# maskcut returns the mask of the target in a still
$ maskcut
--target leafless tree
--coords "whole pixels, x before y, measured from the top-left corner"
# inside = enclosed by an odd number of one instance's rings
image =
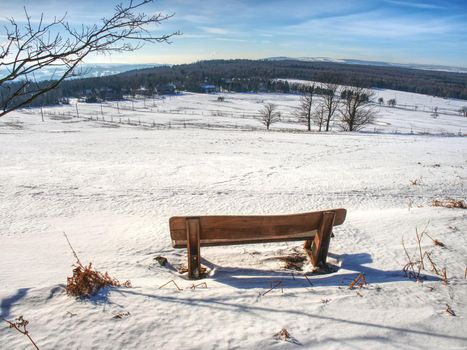
[[[295,113],[299,122],[303,123],[307,126],[307,130],[311,132],[312,117],[312,113],[313,113],[312,109],[314,93],[315,89],[315,83],[311,87],[307,88],[303,95],[301,96],[300,101],[300,106],[296,109]]]
[[[275,104],[271,103],[264,103],[263,107],[262,108],[259,112],[260,116],[259,115],[259,120],[262,124],[266,126],[267,130],[269,130],[270,126],[274,123],[279,122],[281,117],[280,112],[277,111],[277,107]]]
[[[150,26],[159,25],[174,15],[158,13],[149,15],[143,12],[139,12],[149,5],[153,0],[131,0],[127,3],[116,5],[112,16],[108,18],[103,18],[100,23],[88,26],[73,27],[64,17],[55,18],[48,24],[44,23],[44,17],[42,13],[37,25],[25,9],[25,26],[21,28],[13,18],[9,19],[9,26],[5,27],[5,39],[0,45],[0,70],[7,73],[0,76],[0,117],[16,109],[25,106],[41,95],[57,87],[64,79],[78,74],[77,67],[86,57],[93,53],[102,54],[110,54],[114,52],[123,52],[134,51],[142,47],[146,43],[169,43],[170,37],[181,34],[176,32],[170,34],[156,35],[150,32]],[[33,75],[46,67],[55,67],[57,76],[46,83],[39,84]]]
[[[396,100],[397,99],[391,99],[387,100],[387,105],[391,107],[395,107],[397,103]]]
[[[335,113],[337,110],[340,102],[339,97],[336,93],[339,88],[339,85],[332,83],[328,83],[323,86],[325,90],[324,94],[322,95],[323,99],[322,104],[324,109],[325,115],[325,131],[329,131],[331,121],[335,118]]]
[[[316,125],[318,127],[318,131],[321,132],[322,130],[323,125],[326,118],[325,108],[324,107],[323,103],[320,103],[314,110],[312,113],[312,120],[315,126]]]
[[[340,127],[345,131],[358,131],[373,121],[376,115],[376,111],[371,104],[371,100],[374,96],[374,93],[370,90],[360,87],[347,87],[339,110],[340,120]]]

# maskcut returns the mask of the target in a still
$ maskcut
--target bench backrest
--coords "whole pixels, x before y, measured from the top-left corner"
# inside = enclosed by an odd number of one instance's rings
[[[323,219],[323,212],[335,212],[333,226],[339,225],[344,222],[346,215],[346,209],[335,209],[298,214],[288,215],[258,216],[206,216],[172,217],[169,221],[172,244],[174,248],[187,248],[187,225],[195,219],[199,228],[199,232],[200,246],[211,246],[235,244],[264,243],[269,242],[286,241],[309,240],[314,237]]]

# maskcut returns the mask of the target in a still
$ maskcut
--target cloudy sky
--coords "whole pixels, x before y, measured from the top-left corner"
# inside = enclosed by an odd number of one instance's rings
[[[93,57],[87,62],[136,63],[181,63],[213,58],[262,58],[274,56],[346,58],[404,63],[436,64],[467,67],[467,0],[318,0],[214,0],[158,0],[145,7],[145,12],[175,13],[174,17],[157,28],[155,32],[168,33],[179,30],[184,34],[173,39],[172,45],[150,43],[136,53]],[[34,21],[43,12],[47,20],[67,12],[67,20],[74,25],[86,25],[98,22],[102,18],[111,14],[116,3],[122,1],[96,0],[65,1],[61,0],[0,0],[0,15],[2,22],[7,17],[13,17],[19,22],[24,19],[24,5]]]

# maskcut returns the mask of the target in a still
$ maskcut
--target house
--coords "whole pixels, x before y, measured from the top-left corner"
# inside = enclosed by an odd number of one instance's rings
[[[158,95],[172,95],[176,93],[176,87],[174,84],[170,83],[168,84],[159,84],[155,89]]]
[[[201,84],[200,87],[202,92],[205,93],[214,93],[219,91],[218,87],[216,85],[206,84]]]

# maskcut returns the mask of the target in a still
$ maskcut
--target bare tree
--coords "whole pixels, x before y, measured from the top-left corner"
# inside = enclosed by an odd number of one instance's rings
[[[78,65],[89,55],[93,53],[102,54],[110,54],[114,52],[123,52],[134,51],[142,47],[144,43],[169,43],[170,37],[181,34],[177,32],[157,36],[149,31],[150,26],[158,25],[174,16],[161,13],[150,15],[140,11],[154,0],[131,0],[127,3],[116,5],[113,15],[108,18],[103,18],[100,23],[89,26],[74,27],[62,17],[53,19],[50,23],[45,24],[43,14],[37,24],[32,20],[25,8],[26,24],[21,28],[13,18],[9,19],[9,26],[5,28],[6,40],[0,44],[0,70],[7,72],[0,77],[0,117],[16,109],[25,106],[41,95],[55,88],[65,79],[80,73],[76,71]],[[57,76],[50,81],[38,83],[33,75],[46,67],[55,67]]]
[[[320,132],[322,131],[322,127],[326,118],[326,115],[324,106],[321,102],[315,109],[312,114],[312,120],[314,124],[318,127],[318,131]]]
[[[271,103],[264,103],[264,104],[262,108],[259,112],[260,113],[259,120],[262,124],[266,126],[266,127],[268,131],[271,125],[271,124],[275,123],[279,121],[280,121],[280,116],[281,118],[280,112],[277,111],[277,107],[275,104]]]
[[[325,131],[329,131],[331,121],[334,119],[336,110],[338,109],[339,103],[339,98],[336,94],[339,87],[339,85],[332,83],[324,84],[323,88],[325,91],[322,96],[323,98],[322,104],[324,109],[325,115]]]
[[[371,100],[374,96],[374,93],[370,90],[360,87],[347,87],[345,91],[344,98],[341,103],[341,108],[339,109],[340,119],[340,127],[345,131],[357,131],[373,121],[376,115],[376,110],[371,105]]]
[[[391,99],[387,100],[387,105],[391,107],[395,107],[397,103],[396,100],[397,99]]]
[[[312,116],[312,109],[313,99],[315,88],[315,83],[311,87],[307,88],[303,95],[301,96],[300,101],[300,106],[296,109],[295,114],[299,122],[303,123],[307,126],[307,130],[311,132]]]
[[[379,97],[378,100],[379,105],[382,106],[384,103],[384,98],[383,97]]]

